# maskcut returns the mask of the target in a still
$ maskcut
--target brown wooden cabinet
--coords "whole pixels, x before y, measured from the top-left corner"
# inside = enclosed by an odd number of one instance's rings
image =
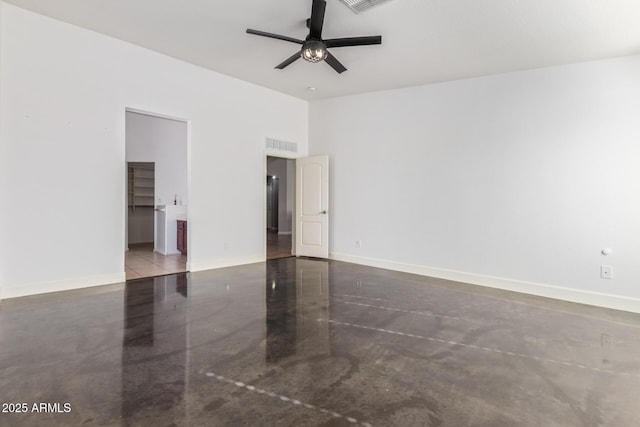
[[[177,248],[183,255],[187,255],[187,221],[181,220],[177,220]]]

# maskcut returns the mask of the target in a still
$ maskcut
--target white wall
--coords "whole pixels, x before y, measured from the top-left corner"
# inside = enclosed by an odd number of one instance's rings
[[[5,186],[3,202],[12,209],[3,209],[3,233],[0,244],[2,255],[0,275],[3,298],[124,280],[125,192],[125,108],[131,108],[190,120],[188,156],[190,164],[189,237],[190,269],[195,270],[261,260],[264,256],[264,145],[266,136],[297,142],[301,156],[307,153],[308,106],[306,102],[219,74],[83,29],[26,11],[4,3],[3,8],[2,49],[2,166],[0,180]],[[223,180],[234,185],[216,185]]]
[[[310,106],[310,145],[312,153],[331,155],[331,218],[330,250],[334,258],[602,305],[640,311],[640,55],[599,61],[312,102]],[[613,265],[614,280],[600,279],[600,265]],[[605,258],[600,252],[603,247],[612,247],[613,253]],[[355,240],[362,240],[362,249],[355,248]]]
[[[313,102],[308,116],[308,103],[2,3],[0,25],[0,191],[5,208],[0,209],[0,279],[2,298],[124,280],[125,190],[125,108],[132,108],[191,120],[189,151],[190,269],[195,270],[259,260],[264,256],[264,141],[266,136],[299,143],[299,155],[307,155],[308,137],[315,153],[332,156],[331,251],[334,257],[491,285],[638,310],[640,274],[637,257],[640,252],[640,57],[636,56]],[[601,264],[613,265],[614,280],[599,279]],[[614,250],[607,258],[599,253],[606,245]],[[362,249],[355,249],[355,240],[362,240]],[[222,187],[220,179],[234,184]]]
[[[187,123],[180,121],[146,115],[133,112],[126,112],[126,162],[155,162],[155,204],[173,204],[176,197],[178,204],[187,205]]]

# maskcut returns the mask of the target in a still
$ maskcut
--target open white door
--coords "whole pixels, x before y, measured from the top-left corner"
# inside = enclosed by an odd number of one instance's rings
[[[329,229],[328,210],[329,191],[328,186],[328,156],[313,156],[315,157],[300,158],[296,159],[296,256],[305,256],[321,258],[328,258],[329,247],[328,242]]]

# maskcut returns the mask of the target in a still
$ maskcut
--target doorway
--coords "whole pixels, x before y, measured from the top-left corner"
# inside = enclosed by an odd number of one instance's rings
[[[266,198],[266,259],[273,259],[285,258],[293,255],[292,237],[293,233],[293,220],[295,185],[295,160],[267,155]]]
[[[125,271],[127,280],[165,275],[187,271],[188,242],[187,235],[187,210],[188,202],[187,173],[188,125],[186,121],[128,109],[125,115],[126,133],[127,197],[125,243]]]

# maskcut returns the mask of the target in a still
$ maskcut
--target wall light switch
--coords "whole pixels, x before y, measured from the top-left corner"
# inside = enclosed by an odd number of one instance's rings
[[[612,267],[607,265],[602,265],[601,268],[601,278],[604,279],[612,279]]]

